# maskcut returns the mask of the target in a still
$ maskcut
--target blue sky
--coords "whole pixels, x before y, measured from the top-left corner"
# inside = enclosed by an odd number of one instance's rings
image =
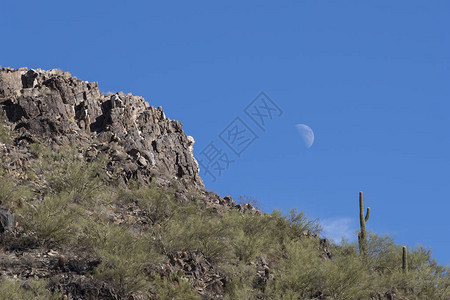
[[[364,191],[366,205],[373,209],[366,227],[380,234],[389,233],[400,243],[410,246],[421,244],[430,247],[440,263],[450,264],[449,204],[450,158],[449,112],[450,78],[450,1],[208,1],[0,1],[0,64],[5,67],[60,68],[84,80],[97,81],[104,92],[121,90],[145,97],[151,105],[163,107],[168,117],[182,121],[186,133],[195,137],[194,151],[197,157],[212,142],[235,162],[214,181],[202,172],[207,189],[238,198],[242,194],[257,199],[265,211],[295,207],[322,221],[327,235],[337,239],[343,236],[353,239],[358,226],[358,191]],[[218,137],[237,116],[257,137],[238,157]],[[243,111],[262,90],[284,113],[267,120],[264,132]],[[306,124],[314,130],[315,142],[309,149],[305,147],[295,125]]]

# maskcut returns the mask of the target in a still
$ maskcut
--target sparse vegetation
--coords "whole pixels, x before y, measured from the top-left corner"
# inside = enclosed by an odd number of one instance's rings
[[[61,299],[63,295],[61,292],[52,292],[47,289],[48,284],[46,280],[42,279],[39,280],[31,279],[25,281],[14,279],[0,279],[0,300],[53,300]]]
[[[8,129],[3,125],[4,123],[4,117],[2,116],[0,116],[0,143],[8,143],[8,144],[12,143],[12,141],[10,133]]]
[[[4,169],[0,167],[0,206],[2,206],[13,209],[22,207],[24,199],[30,197],[31,193],[27,187],[19,185],[19,186],[15,183],[13,179],[5,173]]]
[[[26,230],[33,232],[37,243],[42,245],[51,247],[66,243],[75,238],[77,229],[76,223],[77,219],[81,217],[83,211],[73,203],[74,197],[70,194],[62,193],[47,196],[41,201],[28,202],[23,209],[19,210],[23,218],[23,225]]]
[[[19,215],[19,227],[24,229],[19,235],[33,236],[36,242],[30,246],[74,251],[99,261],[89,272],[90,276],[111,286],[118,297],[125,298],[135,295],[147,295],[156,299],[200,299],[191,277],[187,276],[181,267],[179,273],[162,272],[171,253],[199,251],[225,279],[223,289],[224,299],[325,299],[381,299],[386,295],[396,295],[402,299],[448,299],[450,295],[449,269],[439,265],[431,258],[429,250],[421,247],[410,250],[407,257],[408,272],[403,272],[402,249],[388,236],[382,237],[366,231],[362,236],[368,243],[361,248],[361,242],[327,245],[330,255],[326,254],[321,240],[316,236],[320,231],[320,224],[295,209],[286,214],[276,210],[271,214],[261,214],[255,210],[243,210],[232,209],[218,212],[195,200],[183,203],[175,198],[176,189],[148,186],[121,187],[108,184],[102,177],[103,161],[86,162],[83,155],[70,149],[60,153],[47,153],[38,145],[34,145],[35,171],[44,175],[45,193],[36,196],[24,186],[17,184],[7,173],[2,173],[0,189],[1,204]],[[0,299],[56,299],[61,293],[52,293],[43,279],[29,281],[26,285],[18,280],[0,279]],[[364,258],[359,254],[364,249]]]
[[[126,227],[111,224],[104,226],[96,226],[96,232],[90,234],[91,238],[95,235],[92,245],[95,255],[100,258],[101,263],[95,270],[94,276],[99,279],[105,280],[112,283],[117,289],[117,293],[122,297],[126,297],[134,291],[143,291],[148,290],[151,286],[148,277],[152,266],[162,262],[162,255],[156,252],[150,236],[142,235],[133,235]]]
[[[67,147],[57,152],[52,152],[45,149],[39,142],[31,145],[32,152],[38,159],[34,166],[37,171],[44,174],[49,188],[52,193],[68,193],[72,198],[73,202],[92,202],[96,196],[99,196],[101,189],[105,187],[101,181],[105,176],[102,168],[106,165],[106,161],[102,159],[91,160],[88,164],[83,159],[83,153],[79,152],[73,147]]]

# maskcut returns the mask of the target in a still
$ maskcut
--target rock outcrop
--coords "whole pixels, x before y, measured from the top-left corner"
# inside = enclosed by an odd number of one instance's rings
[[[7,121],[13,132],[14,144],[19,147],[34,142],[40,142],[50,147],[73,144],[83,148],[91,156],[106,154],[110,161],[107,167],[111,173],[120,173],[124,180],[136,179],[148,183],[155,178],[162,183],[175,180],[187,185],[203,189],[203,184],[198,174],[198,164],[194,157],[192,150],[194,139],[184,133],[180,122],[166,118],[161,107],[156,108],[151,106],[141,97],[120,93],[106,95],[100,92],[97,82],[88,82],[72,77],[70,73],[54,69],[48,71],[23,68],[18,69],[2,68],[0,72],[0,115]],[[26,161],[26,157],[19,157],[19,166],[13,165],[20,168],[20,162]],[[26,156],[18,150],[13,156]]]

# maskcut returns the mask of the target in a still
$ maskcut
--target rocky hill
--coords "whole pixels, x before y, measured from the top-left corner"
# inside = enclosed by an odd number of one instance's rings
[[[23,177],[27,170],[28,162],[32,157],[28,145],[38,142],[52,151],[68,145],[75,146],[88,161],[104,155],[108,162],[105,172],[110,178],[120,175],[122,184],[127,184],[131,179],[148,184],[154,181],[160,186],[169,186],[175,181],[185,188],[180,190],[179,196],[185,197],[186,187],[199,189],[205,197],[205,201],[222,204],[233,204],[230,198],[222,198],[213,193],[207,193],[200,177],[198,164],[193,154],[194,138],[184,133],[180,122],[166,118],[161,107],[152,107],[142,97],[119,93],[106,95],[101,93],[96,82],[91,83],[72,77],[70,73],[56,69],[50,70],[17,69],[3,68],[0,72],[0,114],[5,122],[5,126],[11,130],[13,143],[3,145],[3,150],[6,170],[17,173],[16,177]]]
[[[0,103],[2,111],[13,130],[15,143],[19,145],[39,141],[51,148],[71,144],[88,150],[90,156],[96,156],[101,152],[111,158],[107,170],[112,173],[123,173],[125,182],[133,177],[148,183],[152,177],[168,180],[177,179],[186,184],[204,187],[198,173],[198,165],[192,153],[194,139],[184,134],[181,123],[166,118],[161,107],[152,107],[141,97],[120,93],[105,95],[101,93],[96,82],[91,83],[72,77],[69,73],[58,70],[45,71],[24,69],[0,69]]]
[[[275,210],[272,214],[262,213],[250,204],[236,205],[230,196],[223,197],[205,190],[193,152],[194,139],[184,133],[180,122],[166,118],[161,107],[152,107],[141,97],[121,93],[101,94],[97,84],[80,80],[61,70],[36,70],[2,68],[0,75],[0,299],[450,299],[450,283],[448,269],[435,263],[426,248],[412,249],[404,260],[409,263],[407,269],[402,264],[401,249],[391,238],[369,233],[367,254],[361,255],[356,244],[334,245],[324,238],[319,238],[320,227],[317,222],[294,210],[286,214]]]

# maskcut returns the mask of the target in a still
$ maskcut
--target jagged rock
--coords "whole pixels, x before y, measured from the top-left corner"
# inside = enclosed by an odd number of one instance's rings
[[[86,153],[89,159],[98,155],[93,149],[106,152],[110,149],[100,149],[94,146],[106,143],[115,143],[115,149],[110,158],[117,163],[110,164],[111,171],[123,170],[123,175],[127,180],[132,177],[144,182],[150,182],[153,176],[159,177],[169,181],[175,178],[186,185],[193,185],[203,189],[203,184],[198,174],[198,164],[193,155],[194,139],[183,132],[181,123],[166,118],[161,107],[156,108],[151,106],[141,97],[120,93],[106,95],[101,93],[96,82],[91,83],[72,77],[70,73],[57,70],[35,70],[2,68],[0,72],[0,114],[4,115],[14,130],[14,137],[16,142],[24,140],[30,142],[40,141],[50,144],[62,145],[72,143],[80,144],[83,139],[85,148],[90,150]]]
[[[0,232],[3,232],[7,230],[11,230],[13,227],[14,222],[14,218],[13,215],[6,210],[5,209],[1,209],[0,212]]]
[[[230,196],[225,196],[223,199],[226,205],[230,206],[234,206],[235,204],[235,203],[232,197]]]
[[[330,251],[330,243],[328,239],[327,238],[324,238],[320,239],[320,244],[321,250],[323,254],[322,256],[326,259],[331,259],[332,257],[332,253]]]
[[[254,285],[260,288],[260,289],[264,289],[264,288],[269,280],[273,280],[275,275],[271,274],[271,270],[266,258],[262,255],[257,256],[256,267],[256,272],[254,280]]]
[[[191,278],[193,281],[193,285],[199,294],[203,296],[204,299],[208,299],[220,297],[224,292],[224,286],[226,278],[215,269],[213,265],[206,260],[200,251],[183,252],[179,251],[180,252],[175,252],[168,255],[169,261],[163,268],[162,275],[167,276],[170,274],[177,274]]]

